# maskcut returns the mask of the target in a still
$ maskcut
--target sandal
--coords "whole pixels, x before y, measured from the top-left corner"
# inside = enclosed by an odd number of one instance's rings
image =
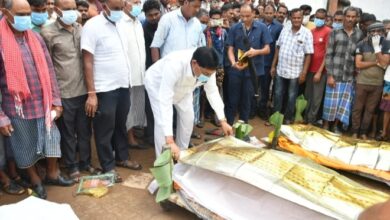
[[[203,128],[204,126],[204,121],[202,120],[200,120],[198,124],[196,126],[199,128]]]
[[[73,180],[74,182],[78,183],[80,182],[81,174],[79,170],[76,170],[74,171],[69,174],[69,178]]]
[[[142,166],[138,163],[136,161],[126,160],[124,161],[116,162],[116,166],[125,168],[133,170],[141,170],[142,168]]]
[[[11,178],[15,183],[24,188],[30,188],[31,186],[31,184],[30,184],[19,176],[19,175],[16,176]]]
[[[8,183],[9,184],[5,184],[2,186],[2,190],[6,193],[12,195],[20,195],[24,193],[25,193],[25,189],[17,184],[16,182],[10,179]]]
[[[113,170],[106,172],[106,174],[112,174],[114,175],[114,179],[115,183],[119,183],[123,182],[123,179],[122,178],[116,170]]]
[[[94,168],[93,166],[89,165],[88,166],[80,170],[81,171],[83,171],[89,173],[91,175],[99,175],[103,173],[101,169],[99,168]]]
[[[224,137],[224,135],[223,131],[218,128],[214,128],[216,129],[207,130],[204,132],[208,135],[212,135],[215,136]]]
[[[201,139],[201,135],[195,132],[192,132],[191,137],[192,138]]]

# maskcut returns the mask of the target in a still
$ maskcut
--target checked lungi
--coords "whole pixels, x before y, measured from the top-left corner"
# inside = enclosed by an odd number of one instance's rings
[[[352,103],[354,94],[354,87],[352,82],[336,82],[334,88],[332,88],[327,85],[326,87],[322,118],[327,121],[335,121],[336,119],[340,120],[343,124],[347,126],[349,125],[352,107]]]

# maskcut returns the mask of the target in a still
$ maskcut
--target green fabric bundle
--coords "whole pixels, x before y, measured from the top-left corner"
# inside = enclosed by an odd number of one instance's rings
[[[150,169],[152,174],[155,178],[159,186],[159,188],[156,197],[156,202],[158,203],[165,200],[169,198],[169,197],[173,192],[173,182],[172,178],[173,162],[172,158],[171,149],[167,149],[159,156],[157,158],[154,163],[154,167]]]

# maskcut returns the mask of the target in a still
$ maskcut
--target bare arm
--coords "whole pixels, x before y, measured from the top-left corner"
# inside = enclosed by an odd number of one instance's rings
[[[363,56],[361,54],[357,54],[355,58],[355,66],[360,69],[364,69],[378,65],[377,64],[377,63],[373,61],[363,61]]]
[[[160,58],[160,52],[159,48],[152,47],[151,49],[150,47],[151,51],[152,63],[153,63],[157,62]]]
[[[85,105],[85,109],[87,116],[92,117],[94,117],[97,109],[98,103],[94,82],[93,63],[93,58],[94,60],[93,54],[85,50],[82,50],[84,67],[84,75],[87,89],[88,93],[88,97]]]

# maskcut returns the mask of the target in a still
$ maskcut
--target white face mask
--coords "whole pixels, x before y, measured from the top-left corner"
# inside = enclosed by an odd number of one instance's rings
[[[310,15],[306,15],[303,17],[303,21],[302,24],[305,25],[309,22],[310,18]]]

